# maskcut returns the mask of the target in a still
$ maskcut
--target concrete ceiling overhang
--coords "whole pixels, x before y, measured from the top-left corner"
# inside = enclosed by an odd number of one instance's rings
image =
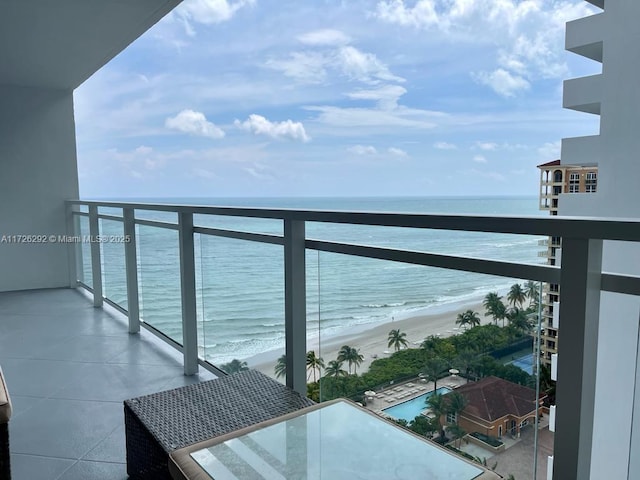
[[[74,89],[82,83],[179,4],[182,0],[0,0],[0,85],[66,89]]]

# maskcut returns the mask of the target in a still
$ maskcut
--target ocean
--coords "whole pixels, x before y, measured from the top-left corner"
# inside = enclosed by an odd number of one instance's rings
[[[338,335],[356,327],[362,328],[426,313],[434,313],[456,305],[480,300],[490,291],[505,292],[516,280],[308,250],[306,258],[307,280],[307,331],[310,338]],[[247,359],[257,354],[284,349],[284,278],[283,246],[195,234],[199,341],[200,353],[217,365],[235,358]],[[349,242],[429,252],[539,264],[545,261],[538,256],[540,237],[499,234],[308,223],[307,238]],[[161,203],[385,212],[451,214],[541,215],[536,197],[479,197],[407,198],[192,198],[136,199],[131,201]],[[181,315],[178,232],[149,226],[137,225],[138,270],[141,316],[143,320],[181,343]],[[127,309],[123,244],[102,243],[103,295]],[[281,235],[283,228],[281,221],[195,215],[195,225]],[[146,211],[137,213],[137,218],[177,222],[176,214]],[[122,235],[122,222],[101,219],[101,234]],[[91,286],[89,244],[83,244],[83,281]],[[88,218],[81,218],[81,234],[88,234]],[[100,213],[121,215],[121,210],[101,208]]]

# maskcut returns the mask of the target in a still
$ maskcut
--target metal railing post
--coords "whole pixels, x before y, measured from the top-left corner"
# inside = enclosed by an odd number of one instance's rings
[[[560,305],[560,315],[562,323],[562,350],[558,358],[558,377],[556,399],[556,427],[554,443],[553,478],[557,480],[580,480],[590,478],[591,458],[593,442],[593,433],[599,316],[602,263],[602,240],[577,239],[564,237],[561,274],[562,298]]]
[[[197,315],[196,304],[196,280],[193,224],[193,213],[178,213],[181,292],[183,339],[184,375],[195,375],[198,371]]]
[[[81,242],[69,241],[67,244],[68,266],[69,272],[69,284],[70,288],[75,288],[78,284],[78,274],[83,271],[83,266],[81,250]],[[77,207],[72,204],[66,204],[66,230],[68,238],[81,238],[80,229],[80,218],[73,214]]]
[[[306,278],[305,255],[305,221],[284,219],[284,257],[285,279],[285,341],[286,363],[286,385],[306,396]]]
[[[96,240],[100,234],[99,226],[98,209],[97,205],[89,205],[89,222],[90,244],[92,272],[93,303],[94,307],[102,307],[103,303],[102,272],[101,265],[101,244]]]
[[[137,260],[135,222],[135,214],[133,208],[123,208],[123,232],[125,236],[125,241],[124,245],[127,294],[127,307],[128,313],[129,333],[138,333],[140,329],[139,294],[138,287]]]

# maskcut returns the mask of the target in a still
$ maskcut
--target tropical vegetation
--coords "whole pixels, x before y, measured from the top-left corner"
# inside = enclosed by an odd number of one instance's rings
[[[220,368],[224,371],[229,374],[233,374],[248,370],[249,368],[247,362],[236,359],[234,359],[229,362],[221,365],[220,364]]]
[[[399,350],[403,347],[407,347],[408,343],[406,339],[406,333],[402,332],[398,329],[392,329],[388,335],[388,347],[394,347],[395,351]]]

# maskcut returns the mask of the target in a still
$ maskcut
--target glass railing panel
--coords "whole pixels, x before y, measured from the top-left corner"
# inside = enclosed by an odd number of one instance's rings
[[[79,245],[82,262],[81,269],[77,269],[78,275],[78,280],[88,286],[89,288],[93,288],[91,253],[91,246],[89,242],[82,240]],[[90,233],[89,218],[85,216],[79,216],[79,234],[81,239],[89,238]]]
[[[127,298],[127,294],[124,244],[124,229],[123,222],[112,220],[100,219],[100,238],[103,284],[103,296],[125,309],[128,309]]]
[[[122,216],[122,208],[111,207],[105,206],[99,206],[98,209],[98,214],[101,215],[107,215],[119,217],[121,218]]]
[[[216,215],[212,215],[194,214],[194,225],[202,227],[215,228],[243,232],[279,235],[283,235],[283,221],[278,219],[270,219],[243,217]]]
[[[319,252],[315,280],[308,265],[308,283],[317,282],[318,302],[309,301],[307,350],[311,359],[308,364],[310,392],[315,392],[316,400],[325,401],[338,397],[348,397],[376,413],[394,420],[464,456],[504,475],[514,474],[515,478],[533,478],[536,406],[536,378],[539,284],[518,280]],[[531,410],[524,412],[519,410],[499,421],[487,414],[486,419],[478,420],[465,408],[505,409],[510,395],[526,396]],[[492,407],[478,401],[478,388],[492,393],[497,388],[510,393],[492,399]],[[513,471],[511,457],[519,456],[519,468]],[[441,395],[440,404],[429,403],[428,397]],[[313,382],[314,365],[318,366],[319,384]]]
[[[135,209],[135,218],[140,219],[163,222],[178,224],[178,214],[174,212],[170,212],[155,210]]]
[[[178,343],[182,344],[181,294],[180,273],[180,257],[178,239],[178,232],[174,230],[140,225],[136,226],[137,236],[138,280],[139,286],[140,310],[141,320],[158,330]]]
[[[283,370],[276,370],[279,358],[284,354],[285,336],[284,313],[284,262],[282,246],[202,235],[197,235],[199,246],[199,283],[198,287],[199,319],[198,340],[201,358],[231,373],[247,368],[254,368],[283,382],[285,378]]]

